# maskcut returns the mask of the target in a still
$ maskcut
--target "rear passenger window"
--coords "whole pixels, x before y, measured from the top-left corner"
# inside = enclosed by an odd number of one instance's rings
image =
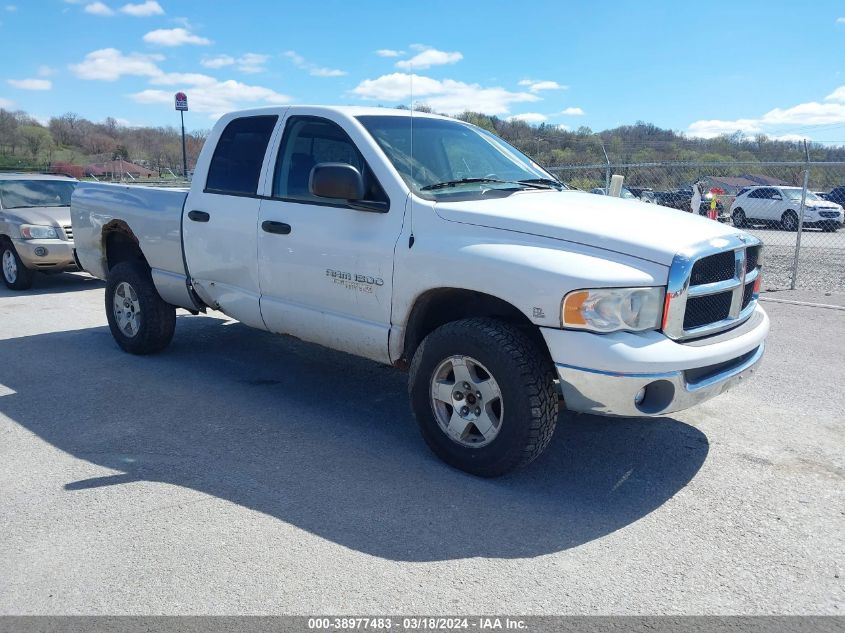
[[[261,169],[268,144],[278,116],[254,116],[235,119],[226,126],[216,146],[209,168],[206,184],[206,192],[242,195],[256,195]]]
[[[755,199],[767,198],[766,191],[765,189],[757,189],[750,192],[747,197]]]

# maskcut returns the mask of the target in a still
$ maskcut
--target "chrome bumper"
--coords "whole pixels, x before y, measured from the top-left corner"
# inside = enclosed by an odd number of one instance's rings
[[[710,369],[706,368],[657,373],[616,373],[561,364],[556,364],[565,405],[568,410],[608,416],[622,416],[629,417],[663,415],[685,409],[705,401],[722,393],[755,371],[762,359],[765,345],[761,342],[757,348],[735,359],[715,365]],[[645,390],[641,402],[635,401],[641,390]]]

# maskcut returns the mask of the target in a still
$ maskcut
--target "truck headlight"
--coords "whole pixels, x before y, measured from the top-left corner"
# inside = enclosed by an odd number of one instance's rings
[[[664,287],[638,287],[636,288],[609,288],[577,290],[567,294],[562,303],[561,318],[562,327],[587,330],[605,333],[623,330],[632,331],[642,331],[660,328],[665,291]]]
[[[59,238],[58,232],[54,227],[37,225],[21,225],[20,230],[21,237],[25,239],[55,239]]]

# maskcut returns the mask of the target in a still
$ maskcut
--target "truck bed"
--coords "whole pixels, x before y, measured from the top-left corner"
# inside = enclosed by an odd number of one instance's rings
[[[109,269],[105,260],[102,238],[104,228],[117,225],[124,226],[137,238],[138,243],[155,275],[159,271],[166,274],[186,276],[182,253],[181,232],[182,211],[188,190],[184,188],[158,188],[146,186],[82,182],[78,185],[72,197],[71,216],[78,258],[84,270],[104,280]]]

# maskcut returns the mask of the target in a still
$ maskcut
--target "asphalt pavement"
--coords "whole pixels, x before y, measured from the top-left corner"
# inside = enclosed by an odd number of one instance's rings
[[[79,274],[39,279],[32,292],[0,294],[0,614],[367,614],[390,613],[626,614],[842,614],[845,564],[845,311],[767,302],[773,328],[762,369],[736,389],[692,410],[656,419],[611,419],[563,414],[549,450],[529,468],[503,478],[486,481],[448,468],[427,450],[409,413],[405,374],[375,363],[247,328],[218,314],[193,316],[180,312],[173,346],[157,356],[133,357],[118,350],[106,327],[102,283]]]

